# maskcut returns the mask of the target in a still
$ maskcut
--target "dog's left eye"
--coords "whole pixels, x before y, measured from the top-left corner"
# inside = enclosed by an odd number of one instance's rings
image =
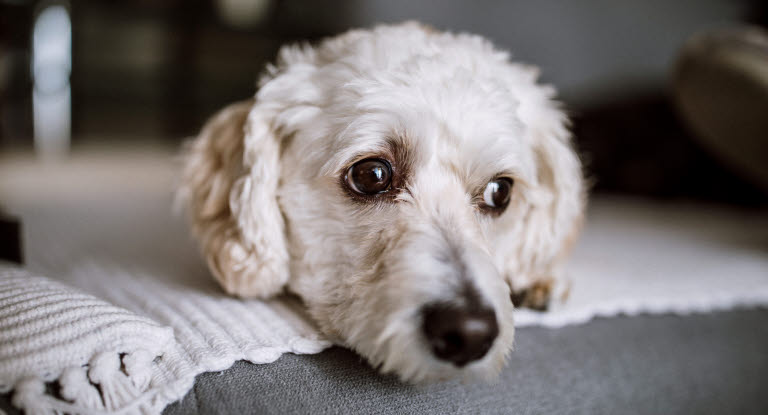
[[[359,194],[368,195],[372,195],[385,192],[389,189],[391,184],[392,172],[390,164],[386,160],[380,159],[366,159],[355,164],[348,169],[345,180],[350,189]]]
[[[483,192],[483,208],[496,212],[501,212],[508,206],[511,196],[511,192],[513,185],[513,180],[506,178],[500,178],[491,181],[487,184]]]

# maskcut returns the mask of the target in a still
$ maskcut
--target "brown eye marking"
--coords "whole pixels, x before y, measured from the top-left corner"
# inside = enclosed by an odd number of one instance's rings
[[[391,187],[393,174],[391,165],[388,161],[378,158],[369,158],[358,162],[351,166],[347,171],[344,179],[348,187],[354,192],[360,195],[374,195],[389,191]]]
[[[414,162],[414,153],[410,143],[403,135],[393,135],[378,149],[373,152],[359,155],[350,165],[339,172],[338,179],[341,187],[353,202],[365,204],[376,202],[395,202],[399,194],[408,191],[407,185]]]
[[[501,177],[503,178],[497,178],[487,183],[482,192],[482,201],[480,204],[480,209],[485,213],[499,215],[505,210],[509,203],[511,196],[514,181],[509,178]]]

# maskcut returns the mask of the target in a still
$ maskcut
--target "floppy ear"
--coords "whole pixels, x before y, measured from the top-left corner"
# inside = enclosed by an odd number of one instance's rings
[[[549,268],[555,268],[560,266],[569,253],[577,237],[582,225],[586,200],[581,164],[571,142],[572,137],[567,127],[568,119],[553,103],[549,121],[543,120],[547,125],[534,125],[532,133],[534,141],[533,150],[535,157],[539,184],[547,193],[544,213],[548,214],[551,225],[550,232],[554,245]]]
[[[517,90],[520,95],[518,115],[526,129],[526,140],[530,144],[536,168],[536,185],[529,201],[531,208],[527,216],[526,234],[522,237],[525,242],[520,257],[529,259],[531,263],[521,264],[525,272],[529,274],[529,280],[549,281],[561,273],[561,267],[580,230],[585,208],[585,192],[580,160],[572,146],[568,119],[557,103],[553,101],[554,91],[551,87],[536,84],[538,70],[528,67],[519,67],[515,74],[513,90]]]
[[[581,164],[571,142],[572,138],[568,127],[569,121],[557,103],[549,99],[555,93],[549,87],[541,87],[546,95],[546,101],[535,116],[530,119],[530,138],[535,159],[538,185],[543,197],[539,200],[538,213],[533,220],[540,221],[541,225],[536,226],[542,238],[547,238],[547,242],[539,246],[549,246],[549,251],[544,254],[540,272],[554,276],[559,273],[559,269],[568,255],[580,231],[584,216],[586,198]]]
[[[243,297],[267,297],[280,292],[289,278],[288,255],[286,247],[284,220],[276,197],[280,171],[280,145],[272,126],[273,110],[250,100],[233,104],[222,110],[209,120],[199,135],[188,147],[183,174],[181,196],[186,201],[192,228],[212,272],[226,292]]]

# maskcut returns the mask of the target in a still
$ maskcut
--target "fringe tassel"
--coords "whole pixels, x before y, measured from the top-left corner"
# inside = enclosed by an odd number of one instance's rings
[[[152,365],[154,358],[153,354],[145,350],[138,350],[123,356],[122,360],[126,373],[132,382],[135,388],[139,390],[145,390],[149,387],[152,375]]]
[[[89,364],[90,368],[88,374],[91,381],[99,386],[101,390],[101,396],[103,400],[105,408],[109,411],[113,411],[119,409],[135,399],[141,394],[141,390],[136,388],[131,380],[121,369],[121,361],[119,355],[112,353],[102,353],[93,358]]]
[[[73,367],[64,371],[59,380],[61,396],[65,399],[74,403],[76,406],[96,410],[104,410],[104,405],[100,393],[88,379],[86,372],[88,367]]]
[[[18,383],[15,388],[15,392],[12,401],[13,405],[23,410],[25,415],[61,415],[62,413],[55,410],[46,404],[45,393],[45,384],[42,380],[35,378],[27,378]]]

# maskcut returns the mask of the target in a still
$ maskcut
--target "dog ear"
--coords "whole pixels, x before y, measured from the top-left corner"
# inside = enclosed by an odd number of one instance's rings
[[[561,267],[580,231],[585,205],[585,192],[580,160],[572,146],[568,118],[557,102],[553,101],[554,89],[537,83],[538,72],[536,68],[512,65],[515,70],[509,72],[510,91],[516,91],[518,103],[518,116],[526,131],[525,137],[531,148],[535,166],[536,182],[526,200],[530,207],[527,215],[522,247],[515,258],[528,258],[529,263],[520,263],[517,272],[528,274],[527,281],[555,279],[562,272]]]
[[[215,115],[204,127],[199,135],[187,149],[180,196],[186,201],[192,228],[212,272],[226,292],[243,297],[267,297],[280,292],[289,278],[288,253],[286,248],[284,220],[276,197],[280,171],[280,144],[272,126],[273,112],[251,100],[230,105]]]
[[[567,126],[568,122],[566,116],[556,108],[558,120],[553,120],[554,124],[534,132],[534,142],[533,149],[536,161],[538,182],[549,194],[545,198],[549,205],[547,211],[551,225],[551,237],[555,242],[555,250],[550,267],[560,266],[569,253],[582,225],[586,200],[581,164],[571,142],[572,138]]]

